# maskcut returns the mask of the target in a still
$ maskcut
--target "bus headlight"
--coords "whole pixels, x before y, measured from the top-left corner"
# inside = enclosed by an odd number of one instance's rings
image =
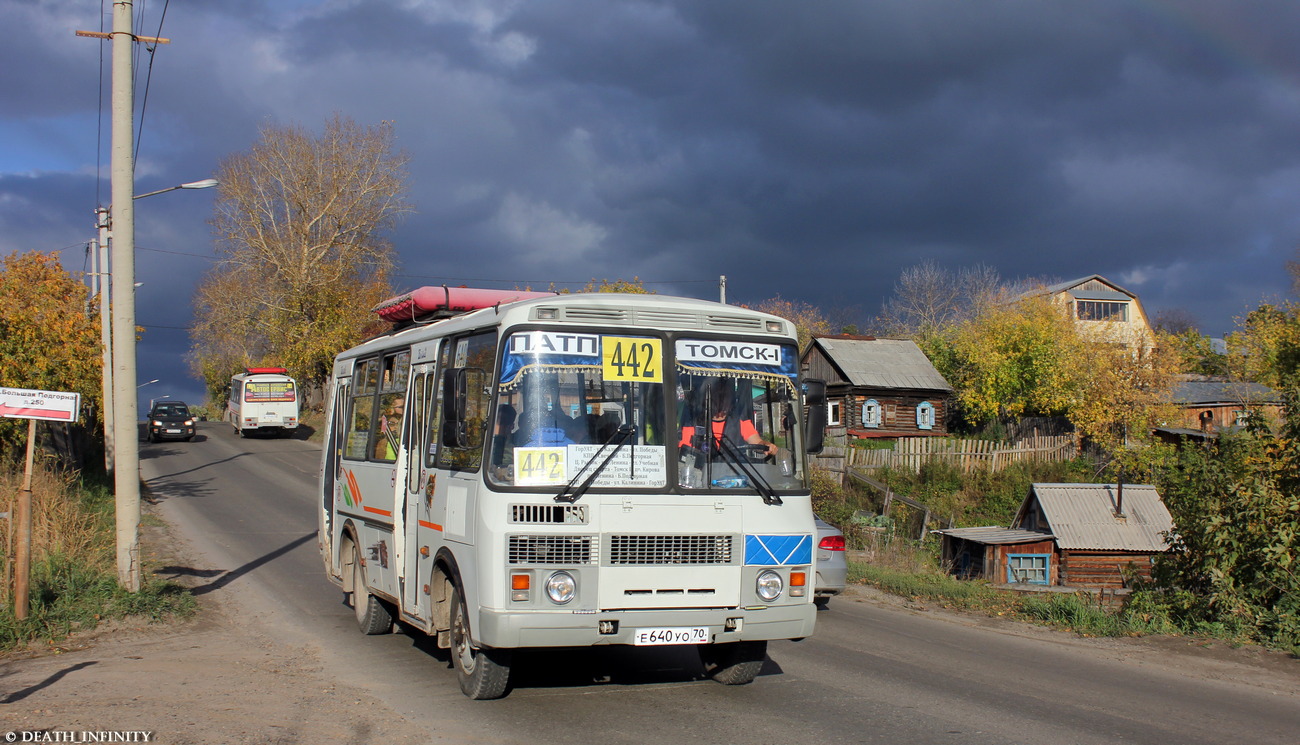
[[[567,572],[561,571],[553,574],[546,580],[545,589],[548,596],[554,603],[564,604],[572,600],[576,593],[576,581],[572,575]]]
[[[756,591],[759,597],[766,601],[773,601],[780,597],[784,588],[784,583],[782,577],[777,572],[770,570],[765,570],[758,575],[756,583]]]

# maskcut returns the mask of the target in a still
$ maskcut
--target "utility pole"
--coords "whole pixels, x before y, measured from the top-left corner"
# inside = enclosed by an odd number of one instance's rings
[[[112,352],[112,336],[110,312],[110,294],[105,287],[105,277],[110,277],[109,259],[110,235],[109,230],[110,220],[108,208],[99,207],[95,210],[97,233],[96,249],[97,253],[97,274],[100,302],[101,343],[103,348],[101,367],[102,419],[104,425],[105,467],[107,475],[113,476],[115,472],[115,455],[113,431],[115,422],[113,400]]]
[[[720,303],[726,304],[726,275],[720,275]]]
[[[133,0],[114,0],[112,33],[76,31],[77,36],[112,40],[111,148],[111,205],[107,223],[101,210],[97,220],[101,242],[107,242],[107,230],[112,226],[110,291],[108,301],[111,305],[111,396],[111,435],[106,434],[106,444],[113,447],[116,532],[116,556],[119,583],[130,592],[139,592],[142,576],[139,552],[140,494],[139,471],[139,443],[136,380],[134,221],[134,132],[133,115],[134,91],[132,55],[136,41],[155,44],[170,43],[167,39],[138,36],[132,33]]]
[[[132,56],[135,38],[132,32],[133,0],[114,0],[112,53],[111,142],[111,215],[114,235],[111,244],[112,273],[111,277],[114,421],[113,426],[116,466],[114,470],[118,581],[131,593],[140,590],[142,573],[139,561],[139,533],[140,505],[136,386],[134,220],[134,136],[133,113],[134,89]]]

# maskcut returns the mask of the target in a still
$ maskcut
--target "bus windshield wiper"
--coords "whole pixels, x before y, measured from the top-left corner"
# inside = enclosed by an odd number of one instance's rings
[[[768,505],[780,505],[784,503],[767,482],[752,465],[747,462],[746,457],[730,439],[724,436],[719,440],[720,450],[729,463],[738,471],[744,474],[759,493],[764,503]]]
[[[566,484],[555,497],[555,501],[572,503],[577,501],[585,493],[627,442],[632,438],[636,431],[636,426],[629,424],[624,424],[607,440],[602,444],[600,449],[578,472],[571,481]],[[591,473],[582,484],[575,489],[575,485],[592,464],[596,462],[611,443],[615,446],[599,465],[591,469]]]

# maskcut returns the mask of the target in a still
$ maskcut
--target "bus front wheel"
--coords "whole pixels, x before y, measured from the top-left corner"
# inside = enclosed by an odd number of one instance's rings
[[[761,640],[716,644],[700,645],[699,652],[705,673],[714,680],[725,685],[743,685],[752,682],[761,670],[766,657],[767,641]]]
[[[510,670],[510,654],[508,650],[474,649],[470,638],[467,607],[459,589],[455,588],[452,593],[451,653],[457,673],[458,683],[463,693],[470,699],[483,700],[500,698],[506,693]]]

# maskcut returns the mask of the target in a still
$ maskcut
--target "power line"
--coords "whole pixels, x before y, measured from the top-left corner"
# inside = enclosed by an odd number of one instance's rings
[[[135,149],[137,159],[140,151],[140,143],[143,135],[145,116],[147,105],[149,89],[152,75],[152,70],[157,44],[150,46],[145,43],[144,48],[149,53],[149,59],[141,104]],[[159,22],[155,38],[160,38],[166,14],[170,0],[166,0]],[[144,8],[144,3],[141,1],[140,14],[140,23],[143,24]]]

